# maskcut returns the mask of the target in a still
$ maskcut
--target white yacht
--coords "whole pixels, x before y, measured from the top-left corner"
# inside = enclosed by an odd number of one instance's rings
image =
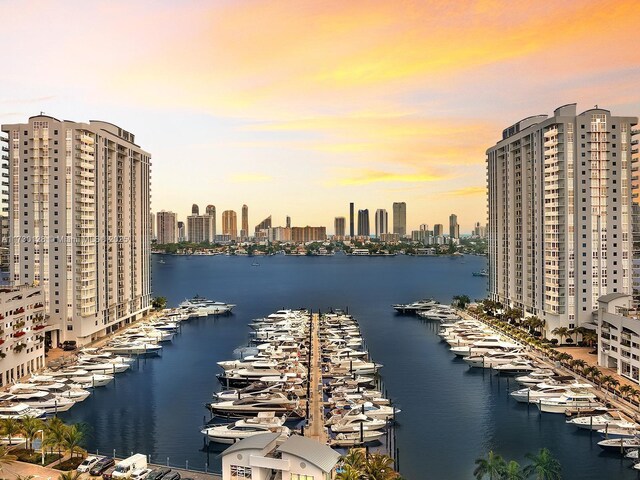
[[[112,381],[114,377],[110,375],[94,373],[90,373],[85,370],[79,369],[77,370],[67,370],[43,372],[43,374],[37,375],[33,375],[31,378],[32,381],[50,381],[62,379],[66,379],[81,386],[81,388],[89,388],[105,386]]]
[[[617,418],[609,413],[606,413],[601,415],[597,415],[583,416],[572,418],[566,421],[567,424],[575,426],[581,429],[594,430],[601,430],[608,426],[614,427],[631,428],[637,428],[638,424],[627,421],[621,418]]]
[[[334,439],[330,440],[330,444],[335,446],[342,447],[358,446],[367,443],[378,441],[384,434],[384,432],[378,431],[363,431],[362,434],[360,432],[342,433],[337,434]]]
[[[242,439],[262,433],[279,433],[283,439],[290,435],[290,429],[284,425],[285,417],[276,417],[274,412],[260,412],[257,417],[239,420],[234,423],[207,427],[201,431],[211,441],[224,444],[232,444]]]
[[[384,420],[370,418],[362,414],[355,415],[351,415],[341,418],[337,422],[330,425],[331,431],[337,433],[359,432],[361,428],[365,431],[380,430],[386,426],[387,422]]]
[[[36,382],[32,383],[16,383],[10,387],[9,392],[13,394],[19,394],[21,391],[38,390],[51,393],[59,397],[67,398],[76,402],[84,401],[91,393],[87,390],[75,387],[75,388],[60,382]]]
[[[0,394],[0,401],[7,401],[17,403],[24,403],[32,407],[43,410],[48,414],[53,414],[69,410],[75,403],[73,400],[55,395],[47,392],[33,389],[35,390],[21,390],[14,393],[10,393]]]
[[[327,423],[330,424],[336,423],[341,419],[351,416],[355,416],[363,414],[372,419],[379,419],[387,421],[393,419],[395,414],[399,414],[402,410],[386,405],[376,405],[371,402],[366,402],[360,405],[352,405],[350,409],[339,408],[335,409],[330,412],[332,416]]]
[[[114,343],[104,348],[104,350],[112,353],[128,355],[146,355],[148,356],[159,355],[163,347],[161,345],[150,343],[126,342],[121,342],[119,343]]]
[[[541,399],[558,397],[563,394],[574,388],[584,389],[585,388],[591,388],[591,384],[582,384],[576,382],[569,384],[541,383],[537,385],[534,385],[511,392],[510,396],[520,403],[536,403]]]
[[[545,381],[550,378],[556,375],[553,370],[543,369],[537,369],[525,375],[514,378],[517,382],[524,386],[535,385]]]
[[[530,372],[536,370],[537,368],[530,360],[526,359],[518,359],[506,364],[497,365],[493,367],[496,372],[503,374],[516,374]]]
[[[552,413],[564,413],[568,409],[591,408],[601,407],[603,405],[598,402],[596,395],[592,393],[583,390],[581,391],[569,391],[557,397],[541,398],[536,404],[541,412]]]
[[[130,368],[130,365],[127,363],[118,363],[104,362],[88,360],[80,360],[76,365],[78,369],[85,370],[89,372],[92,372],[104,374],[115,374],[124,372]]]
[[[217,315],[231,312],[235,305],[222,302],[209,300],[202,297],[197,296],[191,299],[183,301],[179,306],[182,309],[193,309],[205,312],[205,315]]]
[[[478,355],[468,356],[463,359],[470,367],[483,368],[493,368],[498,365],[510,363],[517,360],[521,360],[523,357],[523,353],[511,352],[496,352],[492,353],[489,353],[485,355]]]
[[[47,415],[44,409],[35,408],[30,406],[25,403],[15,403],[11,401],[0,401],[0,419],[5,419],[10,418],[15,419],[19,419],[27,417],[43,418]]]
[[[276,394],[259,395],[238,400],[232,401],[224,401],[208,404],[212,413],[223,417],[230,416],[236,416],[240,417],[251,416],[255,416],[262,412],[274,412],[277,414],[293,414],[297,408],[299,403],[297,399],[291,399],[281,393],[274,393]]]
[[[512,351],[520,347],[521,346],[512,342],[504,341],[500,336],[492,336],[476,341],[469,345],[456,346],[451,348],[451,352],[460,357],[466,357],[472,355],[477,356],[489,353],[503,351],[501,352]]]
[[[412,313],[414,314],[420,311],[429,310],[438,305],[438,302],[432,299],[425,299],[421,300],[407,304],[397,304],[391,305],[395,310],[400,313]]]

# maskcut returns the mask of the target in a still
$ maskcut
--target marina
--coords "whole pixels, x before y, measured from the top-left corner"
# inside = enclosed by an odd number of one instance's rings
[[[431,296],[445,304],[461,292],[473,299],[485,297],[484,283],[470,274],[484,267],[485,258],[467,256],[463,264],[458,258],[396,256],[393,263],[384,258],[372,258],[365,262],[351,262],[348,256],[294,258],[278,255],[261,259],[261,268],[251,268],[252,257],[168,257],[165,265],[154,264],[154,293],[167,297],[169,305],[177,305],[198,291],[212,298],[233,299],[238,303],[231,316],[197,317],[182,323],[180,334],[164,346],[161,357],[141,358],[127,371],[61,416],[67,422],[84,421],[93,429],[87,446],[91,452],[114,452],[125,457],[132,451],[148,452],[153,463],[176,465],[200,470],[217,468],[219,450],[206,450],[199,427],[208,422],[210,414],[202,405],[212,400],[212,391],[223,389],[215,377],[216,363],[240,356],[235,347],[247,344],[249,322],[290,304],[312,306],[325,312],[332,306],[347,306],[358,322],[367,347],[377,362],[384,364],[384,386],[401,412],[395,427],[402,476],[410,480],[424,478],[471,478],[475,460],[491,450],[524,463],[526,454],[548,447],[563,465],[572,466],[562,474],[565,479],[637,478],[637,474],[619,456],[604,452],[593,439],[600,434],[566,426],[564,415],[540,414],[536,407],[514,401],[508,394],[517,388],[513,377],[489,374],[483,369],[470,369],[438,336],[439,323],[397,313],[389,306]],[[456,462],[451,462],[444,445],[456,445]],[[376,282],[357,282],[362,278],[377,278]],[[438,435],[424,435],[424,431],[438,431]]]

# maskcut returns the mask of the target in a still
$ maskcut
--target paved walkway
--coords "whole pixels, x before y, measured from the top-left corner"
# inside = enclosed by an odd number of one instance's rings
[[[318,314],[312,314],[311,351],[311,359],[309,367],[309,374],[308,381],[311,382],[311,398],[307,400],[310,402],[310,413],[309,426],[305,432],[306,436],[316,440],[324,444],[328,441],[324,424],[324,409],[322,387],[321,353],[320,349],[319,332],[320,319]]]

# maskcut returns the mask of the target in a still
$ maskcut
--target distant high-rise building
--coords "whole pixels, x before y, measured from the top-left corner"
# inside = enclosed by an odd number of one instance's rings
[[[439,237],[443,236],[444,232],[444,228],[442,224],[434,224],[434,228],[433,233],[434,237]]]
[[[235,211],[231,210],[227,210],[222,212],[222,235],[229,235],[231,240],[235,240],[237,237],[237,215]]]
[[[242,221],[241,232],[240,236],[242,240],[245,240],[249,235],[248,211],[248,207],[246,204],[242,206]]]
[[[267,230],[272,227],[272,216],[270,215],[261,222],[255,227],[255,232],[258,237],[258,233],[262,230]]]
[[[355,234],[354,225],[354,204],[352,201],[350,204],[350,227],[349,234],[351,238],[353,238]]]
[[[482,225],[481,224],[480,222],[476,222],[474,228],[474,233],[473,231],[474,236],[481,238],[486,238],[486,226]]]
[[[388,212],[384,209],[377,209],[375,213],[375,234],[378,239],[381,235],[388,233]]]
[[[157,220],[157,241],[159,245],[177,243],[177,218],[176,213],[162,210],[164,211],[157,212],[156,218]]]
[[[393,233],[397,233],[401,237],[405,236],[407,232],[406,223],[406,202],[393,202]]]
[[[370,233],[369,212],[368,209],[358,210],[358,228],[357,232],[358,236],[369,237]]]
[[[449,235],[451,239],[459,239],[459,225],[457,222],[457,215],[453,214],[451,214],[449,218]]]
[[[598,307],[598,299],[607,294],[631,294],[632,248],[632,157],[634,146],[631,136],[638,121],[636,117],[613,116],[608,110],[596,108],[577,114],[575,103],[556,108],[552,116],[543,115],[531,116],[503,130],[501,139],[487,151],[487,170],[489,221],[489,298],[506,306],[522,309],[525,315],[535,315],[544,321],[547,332],[559,327],[574,328],[593,325],[593,313]]]
[[[187,238],[186,235],[185,227],[185,223],[181,221],[177,221],[177,236],[178,242],[185,242]]]
[[[199,208],[197,204],[193,204],[192,209],[192,215],[187,217],[187,231],[188,241],[192,243],[213,243],[215,238],[213,235],[214,231],[215,213],[215,207],[211,206],[211,205],[207,207],[207,214],[203,215],[199,215]],[[213,212],[213,216],[209,214]]]
[[[290,216],[286,216],[286,228],[291,228],[291,218]]]
[[[344,238],[345,234],[345,225],[346,221],[345,217],[335,217],[334,224],[334,228],[335,236],[340,238]]]
[[[206,208],[206,215],[210,217],[209,226],[210,229],[208,239],[212,244],[215,240],[215,237],[217,233],[216,214],[216,207],[213,205],[208,205]]]
[[[45,115],[30,117],[27,123],[2,125],[2,131],[8,135],[8,146],[2,145],[9,158],[8,166],[10,229],[10,238],[27,238],[32,241],[11,243],[10,275],[14,284],[34,284],[43,287],[46,322],[53,345],[65,340],[74,340],[83,345],[143,316],[151,307],[150,258],[150,172],[151,156],[137,145],[134,135],[108,122],[94,121],[83,123],[64,121]],[[32,311],[26,311],[26,317],[31,318]],[[34,344],[28,339],[27,350]]]
[[[156,218],[154,213],[150,213],[150,231],[151,239],[152,241],[157,239],[156,230]]]
[[[305,227],[291,227],[291,241],[298,243],[304,243],[320,241],[326,241],[326,227],[315,227],[307,226]]]

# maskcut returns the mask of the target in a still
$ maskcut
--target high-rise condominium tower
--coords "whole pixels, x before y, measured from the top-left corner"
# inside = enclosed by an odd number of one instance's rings
[[[357,232],[358,236],[369,236],[370,234],[369,212],[368,209],[358,210],[358,230]]]
[[[350,204],[350,208],[349,213],[350,211],[349,217],[350,221],[349,228],[349,234],[351,238],[353,238],[355,234],[354,225],[354,204],[352,201]]]
[[[216,216],[216,207],[210,204],[206,208],[206,215],[210,217],[209,224],[209,242],[215,242],[215,237],[217,233]]]
[[[29,118],[27,123],[2,125],[2,131],[8,135],[10,237],[19,241],[11,242],[10,277],[15,284],[34,284],[43,286],[45,311],[58,329],[52,332],[52,341],[72,339],[84,344],[142,316],[150,307],[150,155],[136,144],[134,135],[108,122],[98,121],[78,123],[41,115]]]
[[[393,202],[393,233],[397,233],[402,237],[406,235],[406,202]]]
[[[576,115],[576,104],[556,108],[553,116],[541,115],[529,117],[505,129],[499,142],[487,151],[489,226],[489,281],[490,297],[504,304],[519,308],[544,320],[548,331],[560,326],[572,328],[590,322],[599,297],[608,293],[631,293],[631,203],[632,128],[637,122],[637,118],[612,116],[608,110],[595,108]]]
[[[192,215],[187,217],[187,233],[189,242],[196,243],[213,243],[215,240],[215,227],[216,211],[213,205],[207,205],[205,215],[199,215],[199,208],[197,204],[193,204],[192,209]]]
[[[242,216],[241,235],[240,235],[242,240],[246,239],[249,235],[248,224],[249,226],[248,219],[248,207],[246,204],[242,206]]]
[[[177,243],[177,215],[173,212],[161,211],[156,213],[157,225],[157,244],[166,244]]]
[[[291,218],[290,216],[286,216],[286,228],[291,228]]]
[[[335,217],[334,224],[334,228],[335,236],[342,238],[345,236],[345,224],[346,222],[345,217]]]
[[[384,209],[377,209],[375,213],[375,233],[376,237],[380,238],[380,235],[388,233],[388,212]]]
[[[449,218],[449,235],[451,239],[459,239],[459,225],[457,221],[457,215],[453,214],[451,214]]]
[[[227,210],[222,212],[222,231],[223,235],[229,235],[232,241],[237,238],[237,216],[235,211]]]

